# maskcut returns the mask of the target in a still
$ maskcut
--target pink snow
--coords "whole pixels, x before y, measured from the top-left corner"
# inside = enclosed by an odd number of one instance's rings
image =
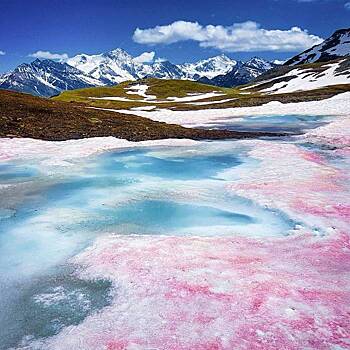
[[[341,148],[342,164],[333,163],[316,151],[304,149],[292,143],[259,140],[236,141],[250,149],[249,156],[259,161],[257,168],[247,170],[244,165],[238,168],[239,176],[227,186],[228,194],[240,195],[260,205],[279,210],[304,226],[291,235],[279,238],[213,237],[120,236],[112,235],[100,237],[95,243],[72,260],[77,267],[79,278],[91,279],[104,278],[113,282],[113,304],[86,318],[81,324],[64,328],[58,335],[43,341],[41,348],[51,350],[72,349],[95,350],[138,350],[142,349],[177,350],[288,350],[301,349],[336,350],[350,349],[350,229],[349,160],[349,120],[340,120],[301,136],[302,140]]]
[[[258,240],[243,238],[225,238],[121,236],[111,236],[99,239],[95,245],[76,258],[75,262],[82,266],[81,276],[87,278],[106,278],[113,281],[116,294],[112,305],[86,319],[81,325],[70,327],[51,340],[48,349],[72,348],[77,349],[257,349],[328,349],[337,345],[344,348],[349,347],[350,327],[350,273],[350,244],[348,235],[341,233],[322,239],[315,238],[309,233],[282,239]]]

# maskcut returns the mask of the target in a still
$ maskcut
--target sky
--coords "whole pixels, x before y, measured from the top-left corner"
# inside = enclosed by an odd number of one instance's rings
[[[5,72],[15,68],[18,64],[31,61],[37,57],[41,58],[66,59],[80,53],[94,54],[104,52],[119,47],[138,57],[138,61],[149,62],[155,59],[168,59],[174,63],[191,62],[223,53],[232,58],[244,60],[256,55],[270,60],[276,59],[284,60],[319,42],[333,33],[337,29],[349,27],[350,21],[350,1],[346,0],[179,0],[50,0],[0,0],[0,72]]]

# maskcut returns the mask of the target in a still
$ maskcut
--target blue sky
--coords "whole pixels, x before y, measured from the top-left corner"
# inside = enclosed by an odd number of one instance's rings
[[[20,63],[34,60],[29,55],[39,51],[46,51],[60,55],[72,56],[79,53],[99,53],[118,47],[123,48],[133,55],[139,55],[144,52],[155,52],[155,57],[166,58],[176,63],[204,58],[225,52],[230,58],[247,59],[256,55],[269,59],[286,59],[317,40],[327,37],[336,29],[348,27],[350,22],[350,3],[346,0],[213,0],[179,0],[175,1],[157,0],[33,0],[0,0],[0,72],[8,71]]]

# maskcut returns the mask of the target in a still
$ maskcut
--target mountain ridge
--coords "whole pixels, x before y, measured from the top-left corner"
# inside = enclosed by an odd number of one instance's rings
[[[163,79],[183,79],[191,80],[210,79],[228,72],[235,67],[244,63],[232,59],[223,54],[200,60],[192,63],[174,64],[169,61],[159,59],[150,64],[136,62],[135,58],[122,49],[118,48],[104,53],[94,55],[79,54],[63,62],[59,62],[47,59],[43,60],[37,59],[30,63],[23,63],[10,72],[0,76],[0,88],[29,93],[34,95],[50,97],[66,90],[96,86],[109,86],[130,80],[137,80],[151,77]]]
[[[0,88],[42,96],[49,96],[57,94],[64,90],[68,90],[95,86],[102,85],[99,81],[79,70],[71,66],[66,63],[58,62],[47,59],[43,60],[37,59],[30,63],[22,63],[11,72],[3,74],[0,78]]]
[[[321,43],[293,57],[284,63],[284,65],[298,65],[308,63],[325,62],[346,56],[350,56],[350,28],[344,28],[336,31],[329,37]]]
[[[141,63],[134,57],[121,48],[117,48],[104,53],[90,55],[86,54],[79,54],[62,62],[38,59],[30,63],[22,63],[11,72],[0,75],[0,88],[24,92],[36,95],[49,97],[57,94],[61,91],[96,86],[111,86],[129,80],[133,81],[148,78],[191,80],[223,87],[231,87],[248,84],[258,77],[272,69],[280,69],[280,75],[286,74],[282,67],[302,66],[304,64],[326,62],[336,59],[350,57],[350,28],[337,30],[328,38],[321,43],[295,56],[287,61],[281,66],[274,61],[271,62],[258,57],[254,57],[245,62],[234,60],[223,54],[191,63],[175,64],[166,60],[158,59],[151,63]],[[316,74],[315,79],[323,78]],[[292,79],[288,77],[282,79]]]

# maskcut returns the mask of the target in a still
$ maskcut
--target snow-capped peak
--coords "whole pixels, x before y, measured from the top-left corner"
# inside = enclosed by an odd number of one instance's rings
[[[321,62],[325,62],[336,59],[342,57],[350,56],[350,27],[345,29],[340,29],[335,32],[328,38],[320,44],[313,47],[292,58],[285,63],[287,65],[297,65],[307,63]]]
[[[270,62],[258,57],[254,57],[244,63],[245,66],[258,69],[261,70],[268,70],[274,67],[274,63]]]
[[[227,55],[222,54],[222,55],[215,56],[207,59],[201,60],[197,62],[191,63],[186,63],[178,66],[180,69],[184,71],[186,78],[191,79],[197,79],[205,77],[208,78],[212,78],[219,75],[224,74],[231,70],[235,66],[237,65],[237,61],[233,60],[226,56]]]
[[[68,64],[90,75],[108,85],[119,83],[126,80],[134,80],[139,78],[138,71],[143,69],[141,65],[134,62],[133,57],[122,49],[118,48],[105,53],[94,55],[81,54],[67,60]]]
[[[24,63],[20,65],[14,70],[8,73],[1,78],[0,84],[0,88],[30,93],[35,95],[50,96],[57,94],[64,90],[75,89],[103,85],[100,81],[86,74],[82,71],[63,62],[57,62],[47,59],[42,60],[37,59],[30,63]]]

